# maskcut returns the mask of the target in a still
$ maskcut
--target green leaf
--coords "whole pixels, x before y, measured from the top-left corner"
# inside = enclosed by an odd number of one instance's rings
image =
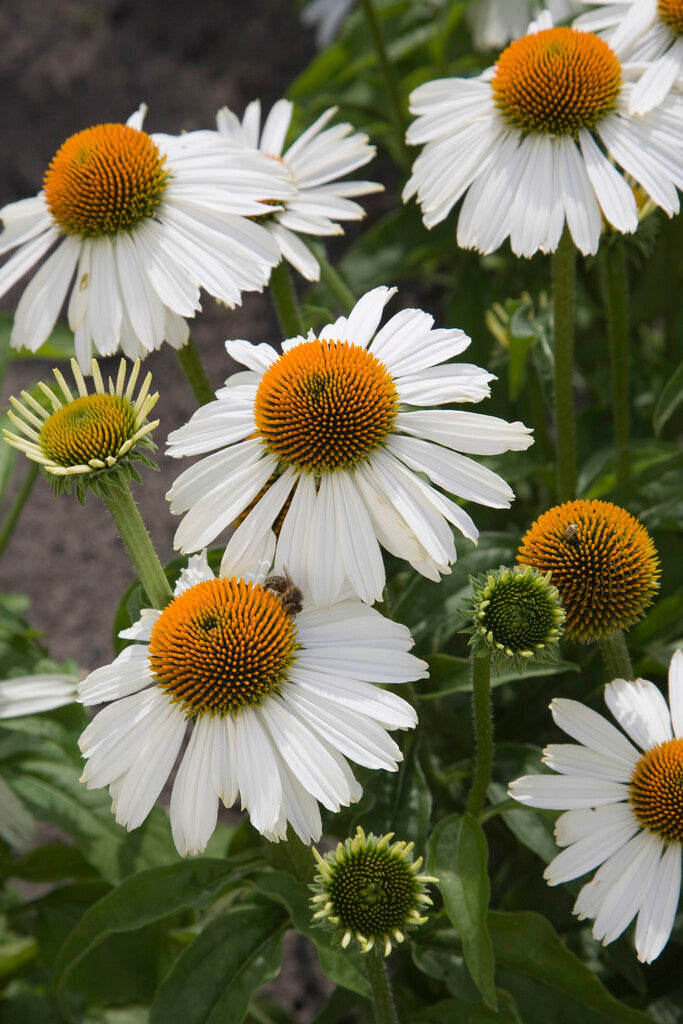
[[[487,871],[488,850],[483,830],[474,817],[468,814],[443,819],[431,837],[428,861],[430,871],[438,878],[447,914],[462,940],[465,959],[472,978],[488,1007],[495,1011],[497,1006],[494,976],[495,968],[492,944],[487,930],[486,917],[490,896],[490,884]]]
[[[35,821],[23,803],[1,777],[0,779],[0,837],[11,846],[20,849],[26,848],[33,837],[35,830]]]
[[[598,1012],[604,1020],[626,1024],[650,1024],[649,1018],[643,1013],[620,1002],[613,997],[588,967],[563,945],[549,921],[533,912],[511,913],[491,911],[487,919],[489,932],[497,960],[502,965],[538,981],[589,1009]]]
[[[12,873],[25,881],[42,883],[59,881],[70,878],[87,878],[92,876],[94,869],[87,861],[77,847],[59,843],[50,843],[31,851],[13,867]]]
[[[372,830],[379,835],[393,831],[399,839],[414,842],[418,853],[423,853],[431,816],[432,799],[430,790],[417,757],[418,745],[415,735],[411,734],[404,744],[404,760],[398,772],[376,774],[372,784]]]
[[[83,957],[111,935],[135,930],[162,919],[183,908],[199,908],[208,905],[217,893],[230,879],[234,867],[229,861],[211,860],[187,860],[172,865],[141,872],[126,880],[91,907],[83,916],[64,944],[55,965],[55,978],[58,991],[63,992],[70,974]]]
[[[450,999],[435,1003],[423,1010],[418,1014],[408,1018],[410,1024],[504,1024],[523,1024],[519,1015],[513,998],[510,993],[499,989],[497,993],[499,1010],[497,1012],[480,1003],[475,1005],[458,999]]]
[[[659,436],[663,428],[683,399],[683,360],[662,389],[653,414],[653,423],[655,434]]]
[[[180,955],[158,990],[150,1011],[150,1024],[241,1024],[246,1014],[251,997],[261,986],[279,973],[281,961],[281,941],[287,922],[286,914],[272,903],[264,903],[256,906],[240,906],[216,917]]]
[[[315,944],[322,971],[336,984],[369,998],[370,990],[360,952],[349,949],[343,951],[332,946],[330,942],[330,933],[318,926],[313,925],[309,891],[305,885],[284,871],[264,871],[255,873],[250,879],[262,894],[285,906],[297,931],[306,936]]]

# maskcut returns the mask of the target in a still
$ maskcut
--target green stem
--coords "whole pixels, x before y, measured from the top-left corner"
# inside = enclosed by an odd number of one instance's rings
[[[177,357],[195,398],[200,406],[215,400],[215,393],[212,387],[194,340],[190,336],[185,344],[177,350]]]
[[[490,652],[478,658],[472,651],[470,659],[473,689],[472,704],[476,750],[474,771],[466,811],[477,818],[484,807],[488,786],[490,781],[494,757],[493,728],[490,679],[491,661]]]
[[[5,520],[0,529],[0,556],[7,545],[24,506],[30,494],[39,472],[39,467],[37,463],[30,461],[29,469],[26,473]]]
[[[339,273],[328,260],[324,246],[316,242],[311,242],[309,246],[320,266],[320,277],[322,282],[328,289],[343,310],[347,313],[355,306],[356,299],[353,293]]]
[[[410,156],[405,142],[406,126],[406,121],[397,80],[385,47],[380,25],[374,6],[373,0],[360,0],[384,78],[390,106],[392,118],[397,137],[401,159],[406,166],[410,164]]]
[[[569,230],[565,227],[561,240],[552,258],[552,275],[554,310],[554,367],[558,502],[572,500],[576,495],[576,454],[575,423],[572,384],[573,365],[576,252]]]
[[[610,681],[619,678],[627,680],[634,680],[635,676],[629,652],[622,631],[617,630],[602,636],[599,642],[601,651]]]
[[[376,1024],[399,1024],[393,993],[386,969],[385,958],[382,950],[375,944],[370,951],[364,956],[366,971],[372,992],[372,999]]]
[[[601,247],[599,257],[603,293],[607,316],[611,374],[612,410],[616,448],[616,477],[618,485],[627,483],[629,475],[629,426],[630,414],[629,391],[629,332],[627,272],[625,250],[622,240],[616,239],[612,245]]]
[[[304,328],[301,314],[288,265],[284,259],[271,271],[270,284],[270,292],[280,326],[285,338],[290,338],[304,334]]]
[[[310,847],[303,843],[289,824],[286,841],[270,845],[271,862],[277,867],[287,871],[301,881],[308,885],[312,881],[315,874],[315,861]]]
[[[163,609],[173,597],[171,589],[129,487],[112,486],[103,491],[103,500],[112,517],[132,561],[137,575],[146,593],[152,608]]]

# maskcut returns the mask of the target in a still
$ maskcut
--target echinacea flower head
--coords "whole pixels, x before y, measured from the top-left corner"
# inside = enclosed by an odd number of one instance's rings
[[[68,138],[51,160],[39,195],[5,206],[1,211],[0,253],[18,249],[0,270],[0,296],[51,253],[28,284],[17,306],[10,344],[36,351],[49,336],[69,290],[68,323],[75,336],[76,357],[85,373],[89,369],[93,346],[104,356],[120,350],[131,358],[143,357],[165,340],[178,349],[188,340],[186,317],[194,317],[200,306],[201,287],[230,306],[240,303],[242,290],[261,290],[280,254],[267,231],[248,218],[262,214],[265,200],[277,201],[293,191],[281,166],[257,152],[237,154],[214,133],[190,132],[180,136],[149,135],[142,129],[144,105],[125,123],[98,124]]]
[[[471,580],[472,588],[470,605],[464,613],[473,624],[462,632],[471,633],[469,641],[476,655],[492,654],[500,666],[512,660],[520,671],[531,659],[546,660],[555,655],[565,616],[557,589],[550,581],[550,573],[543,574],[528,565],[523,568],[501,568]]]
[[[326,236],[344,234],[339,221],[362,219],[365,215],[363,208],[351,198],[383,190],[383,186],[373,182],[342,179],[371,160],[375,154],[375,147],[369,144],[367,135],[354,132],[349,123],[327,126],[338,108],[329,108],[285,150],[285,144],[294,108],[290,101],[282,99],[275,103],[261,127],[261,106],[258,100],[248,104],[241,122],[227,106],[218,111],[216,122],[219,135],[242,152],[258,150],[280,164],[293,187],[293,194],[271,209],[265,207],[261,222],[270,233],[284,259],[308,280],[319,280],[319,263],[298,236]]]
[[[0,720],[40,713],[58,708],[75,702],[78,685],[78,677],[67,673],[42,673],[15,677],[0,681]]]
[[[580,9],[580,0],[545,0],[545,4],[534,0],[476,0],[467,7],[467,17],[471,27],[474,46],[476,50],[494,50],[499,49],[525,33],[534,15],[540,12],[541,8],[549,10],[556,22],[562,22]]]
[[[273,842],[285,838],[288,821],[304,842],[321,837],[320,803],[332,811],[359,799],[361,791],[346,758],[369,767],[394,771],[403,755],[387,730],[414,728],[417,716],[409,703],[375,684],[395,684],[424,677],[426,665],[408,652],[413,641],[406,627],[388,620],[353,598],[323,609],[315,606],[304,591],[293,605],[270,573],[270,560],[260,560],[250,571],[235,569],[216,579],[203,556],[194,556],[181,575],[173,599],[163,611],[144,609],[138,622],[120,635],[134,642],[111,664],[92,672],[79,686],[80,701],[87,705],[107,703],[82,734],[79,745],[87,761],[82,778],[91,789],[109,785],[116,821],[130,829],[138,827],[149,813],[171,773],[189,726],[192,731],[173,784],[170,813],[174,842],[181,855],[203,851],[216,825],[219,799],[229,808],[239,796],[255,828]]]
[[[419,873],[423,857],[413,860],[412,853],[415,844],[402,841],[391,842],[394,832],[378,837],[357,826],[356,834],[323,857],[313,848],[318,865],[318,872],[311,887],[316,892],[311,902],[315,910],[313,920],[334,929],[333,939],[346,948],[352,940],[357,940],[364,954],[376,946],[383,948],[386,957],[391,953],[393,943],[403,943],[407,932],[425,922],[424,910],[432,903],[425,885],[439,881],[433,877]]]
[[[523,538],[516,557],[519,564],[532,566],[544,573],[550,573],[551,581],[558,589],[566,616],[565,628],[568,638],[586,643],[631,626],[642,616],[643,610],[651,604],[659,585],[660,563],[654,544],[645,527],[627,511],[609,502],[578,499],[552,508],[537,518]]]
[[[615,49],[635,64],[640,64],[642,73],[632,90],[629,99],[629,113],[642,115],[658,106],[667,95],[683,71],[683,3],[679,0],[591,0],[592,9],[575,20],[575,26],[587,31],[593,31],[602,37]]]
[[[683,149],[678,128],[683,117],[683,96],[671,92],[657,109],[637,118],[628,111],[632,91],[631,70],[605,41],[593,33],[555,26],[545,11],[524,36],[507,46],[493,67],[472,79],[439,79],[418,87],[411,95],[411,110],[417,117],[406,133],[408,144],[425,146],[403,191],[404,202],[416,195],[428,228],[443,220],[464,195],[456,232],[459,246],[492,253],[509,237],[513,253],[527,257],[557,249],[565,224],[582,254],[597,252],[604,219],[620,233],[633,233],[638,225],[638,205],[626,173],[671,217],[680,209],[677,189],[683,186]]]
[[[559,775],[527,775],[511,783],[510,796],[531,807],[564,810],[555,825],[557,843],[565,849],[548,865],[544,877],[553,886],[581,876],[598,867],[596,874],[580,891],[573,910],[581,918],[594,919],[593,936],[605,944],[614,941],[636,916],[635,944],[639,961],[649,963],[661,953],[671,932],[680,896],[683,826],[683,650],[674,653],[669,670],[669,705],[652,681],[616,679],[605,687],[605,702],[626,736],[598,713],[573,700],[555,698],[550,706],[555,722],[579,744],[553,744],[545,748],[543,761]]]
[[[121,473],[126,480],[138,477],[133,466],[135,462],[153,465],[144,452],[154,449],[150,434],[160,421],[148,421],[148,416],[158,399],[158,393],[150,394],[151,373],[147,374],[136,396],[135,389],[141,365],[139,359],[134,363],[127,381],[127,363],[121,359],[116,380],[105,385],[97,360],[91,360],[91,371],[95,390],[90,394],[77,360],[71,359],[74,382],[71,387],[59,369],[52,369],[57,384],[50,387],[42,381],[37,386],[47,401],[48,409],[27,391],[21,391],[21,401],[12,395],[8,417],[22,434],[3,429],[5,441],[41,466],[58,491],[66,489],[75,480],[81,495],[86,487],[112,481]]]
[[[507,508],[515,495],[500,477],[468,456],[527,449],[533,438],[522,423],[437,406],[459,402],[478,402],[488,396],[491,375],[477,365],[449,362],[471,343],[462,330],[433,329],[433,318],[419,309],[404,309],[378,330],[383,308],[395,291],[381,286],[362,297],[350,314],[314,333],[285,341],[281,355],[273,347],[240,341],[226,343],[229,354],[249,369],[228,380],[225,387],[184,426],[169,435],[169,454],[178,457],[218,450],[180,475],[168,494],[172,513],[186,513],[174,541],[184,552],[201,549],[250,508],[228,543],[225,556],[235,558],[270,532],[282,508],[290,501],[278,538],[278,560],[309,588],[316,603],[327,604],[339,594],[346,579],[364,602],[381,599],[385,577],[380,545],[435,581],[457,557],[450,523],[473,541],[479,534],[468,513],[440,490],[495,508]]]

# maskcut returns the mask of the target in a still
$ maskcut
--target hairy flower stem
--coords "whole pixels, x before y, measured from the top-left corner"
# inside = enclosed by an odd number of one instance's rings
[[[602,289],[607,318],[611,373],[612,412],[617,453],[616,460],[616,477],[618,485],[627,483],[629,475],[629,438],[630,434],[629,375],[629,336],[627,271],[625,249],[622,241],[618,238],[613,244],[601,247],[599,257]]]
[[[194,341],[190,335],[187,341],[177,352],[178,361],[199,406],[205,405],[215,399],[215,394]]]
[[[476,750],[475,763],[471,787],[465,811],[477,818],[483,809],[493,766],[494,750],[490,676],[491,666],[491,656],[489,652],[481,656],[476,656],[473,651],[470,655],[471,674],[473,690],[472,695],[473,717]]]
[[[103,489],[103,500],[114,521],[134,566],[137,575],[146,593],[152,608],[161,610],[171,601],[173,594],[130,489],[126,486],[117,485]]]
[[[393,993],[387,972],[383,951],[375,944],[370,951],[364,956],[366,971],[371,988],[374,1013],[376,1024],[399,1024]]]
[[[304,325],[288,265],[284,259],[271,271],[270,284],[270,292],[280,326],[285,338],[290,338],[304,334]]]
[[[630,681],[635,679],[634,672],[630,656],[623,634],[619,629],[602,636],[599,642],[601,651],[610,681],[618,678]]]
[[[0,528],[0,556],[7,545],[24,506],[30,494],[39,472],[39,465],[32,460],[21,484],[4,522]]]
[[[402,163],[407,167],[410,163],[410,158],[405,140],[406,128],[406,120],[396,77],[385,47],[380,25],[374,5],[373,0],[361,0],[361,4],[374,46],[384,79],[398,144],[398,151]]]
[[[328,260],[324,247],[318,243],[311,243],[310,248],[318,262],[320,267],[320,280],[327,287],[334,298],[345,313],[349,313],[356,303],[356,298],[353,293],[339,273]]]
[[[290,825],[287,830],[287,837],[284,842],[268,844],[272,862],[274,866],[288,872],[296,878],[307,885],[312,881],[315,873],[315,862],[310,846],[305,845]]]
[[[576,438],[572,383],[574,336],[576,251],[570,234],[566,226],[557,249],[552,255],[552,278],[554,313],[554,367],[558,503],[570,500],[576,496]]]

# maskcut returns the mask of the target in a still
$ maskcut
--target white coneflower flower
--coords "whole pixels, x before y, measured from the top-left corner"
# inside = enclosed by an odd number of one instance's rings
[[[66,673],[43,673],[11,678],[0,681],[0,720],[39,713],[58,708],[75,702],[78,683],[78,677]]]
[[[234,153],[215,133],[191,132],[181,136],[149,135],[143,131],[144,105],[125,123],[100,124],[73,135],[59,148],[44,177],[43,189],[37,196],[5,206],[1,211],[0,253],[18,249],[0,270],[0,296],[54,249],[25,290],[18,305],[11,337],[12,346],[38,350],[50,333],[74,278],[68,305],[68,322],[75,335],[76,356],[83,370],[89,369],[93,346],[105,356],[120,349],[131,358],[142,357],[165,340],[179,348],[189,337],[185,317],[193,317],[199,308],[200,287],[232,307],[241,301],[241,291],[263,288],[280,253],[267,231],[247,218],[263,214],[263,199],[277,200],[292,193],[284,170],[258,153]]]
[[[580,890],[573,911],[581,918],[594,918],[593,936],[606,944],[617,938],[637,914],[635,944],[639,960],[649,963],[660,954],[669,938],[680,896],[683,821],[683,650],[675,652],[669,669],[669,707],[657,686],[646,680],[615,680],[604,688],[608,708],[630,739],[594,711],[574,700],[554,699],[550,706],[556,723],[582,745],[552,744],[544,750],[544,761],[561,775],[522,776],[510,785],[510,796],[532,807],[565,810],[556,822],[556,840],[564,849],[548,866],[544,876],[552,886],[570,880],[600,866],[593,879]]]
[[[630,70],[600,36],[573,28],[555,27],[546,11],[525,36],[508,46],[494,66],[473,79],[441,79],[423,84],[411,94],[411,110],[418,118],[408,129],[407,142],[424,146],[402,195],[405,202],[416,194],[427,228],[441,222],[464,194],[457,230],[458,245],[488,253],[498,248],[508,236],[514,253],[523,257],[556,250],[566,221],[576,246],[585,254],[597,252],[604,217],[619,232],[635,232],[639,215],[633,190],[616,165],[633,178],[670,217],[680,209],[677,188],[683,187],[683,146],[679,129],[683,114],[683,97],[671,93],[660,107],[639,118],[628,113],[634,84],[626,79]]]
[[[467,17],[472,29],[474,47],[479,50],[492,50],[499,49],[525,33],[532,17],[544,7],[548,9],[556,22],[564,21],[580,9],[581,0],[547,0],[543,3],[536,0],[477,0],[467,8]]]
[[[366,215],[362,207],[350,198],[384,190],[381,184],[356,180],[346,181],[340,180],[372,159],[376,148],[368,144],[368,135],[353,132],[352,126],[346,123],[326,127],[338,108],[330,108],[324,113],[282,153],[294,107],[291,102],[283,99],[275,103],[261,128],[261,107],[258,99],[248,105],[241,122],[227,107],[221,108],[216,117],[218,133],[230,143],[248,152],[258,149],[280,163],[295,191],[292,196],[283,200],[279,208],[269,212],[267,208],[262,223],[269,230],[283,257],[310,281],[319,279],[319,263],[297,235],[325,236],[344,234],[338,220],[360,220]]]
[[[52,408],[47,410],[27,391],[21,391],[21,401],[12,396],[8,417],[22,434],[3,429],[5,441],[41,466],[49,476],[60,479],[82,478],[81,482],[116,472],[136,461],[147,461],[143,450],[155,447],[148,436],[158,424],[158,420],[148,422],[147,417],[159,398],[158,393],[150,394],[151,374],[147,375],[135,397],[135,390],[141,362],[136,360],[126,383],[127,364],[121,359],[116,380],[105,386],[98,363],[93,359],[90,367],[96,391],[90,394],[77,362],[72,358],[71,367],[74,376],[76,395],[72,391],[60,369],[53,369],[58,388],[52,388],[40,381],[38,385]]]
[[[605,38],[613,48],[635,62],[647,62],[648,66],[630,93],[628,106],[631,114],[644,114],[660,104],[683,71],[683,0],[590,0],[595,9],[581,16],[574,23],[576,27],[595,32]]]
[[[491,374],[473,364],[445,363],[468,348],[471,340],[460,330],[432,329],[433,318],[419,309],[403,309],[378,330],[383,308],[396,290],[379,286],[360,299],[351,313],[313,335],[286,340],[281,355],[273,347],[240,341],[226,343],[230,356],[250,369],[231,378],[223,390],[169,438],[169,454],[179,457],[221,449],[180,475],[168,494],[173,513],[187,512],[174,541],[185,552],[203,547],[254,503],[228,544],[227,553],[243,551],[266,535],[290,497],[291,503],[279,530],[278,559],[305,582],[317,603],[325,604],[337,597],[346,576],[356,593],[368,603],[381,598],[385,580],[380,544],[435,581],[457,557],[450,523],[474,542],[479,534],[469,515],[440,489],[491,507],[508,508],[515,495],[503,479],[466,456],[526,449],[533,441],[525,425],[466,411],[433,408],[454,402],[477,403],[488,396]],[[425,473],[437,487],[422,479]]]
[[[306,844],[322,833],[318,801],[332,811],[359,799],[361,792],[346,759],[371,767],[394,771],[403,755],[386,730],[414,728],[417,715],[407,702],[373,683],[397,684],[425,676],[425,664],[408,653],[413,641],[406,627],[386,619],[354,598],[319,609],[294,584],[296,601],[281,593],[280,581],[268,577],[269,560],[250,572],[224,566],[225,575],[215,579],[203,556],[195,556],[181,575],[173,601],[162,611],[144,609],[138,623],[120,635],[135,641],[111,664],[92,673],[79,686],[83,704],[111,703],[96,715],[79,740],[87,762],[82,779],[91,787],[109,786],[117,821],[132,830],[144,821],[166,783],[190,723],[192,732],[173,785],[170,812],[174,841],[181,855],[202,851],[215,828],[219,799],[229,807],[239,795],[255,828],[274,842],[285,837],[288,821]]]

